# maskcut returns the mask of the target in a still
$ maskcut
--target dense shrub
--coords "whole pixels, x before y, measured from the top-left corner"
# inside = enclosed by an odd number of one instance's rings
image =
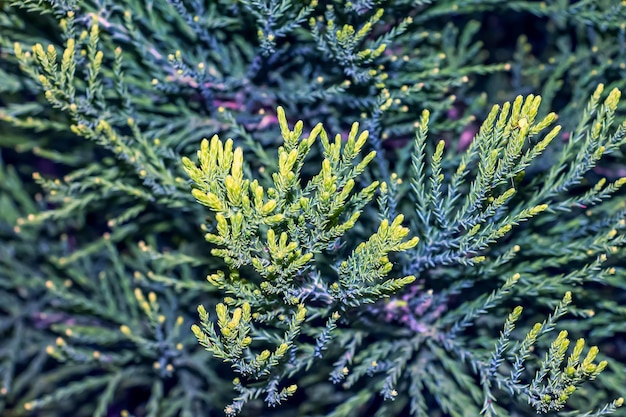
[[[620,92],[626,81],[626,7],[617,1],[350,1],[12,0],[0,2],[0,237],[0,414],[8,416],[210,416],[214,415],[329,416],[519,416],[537,413],[590,416],[619,414],[626,379],[624,235],[626,208],[620,188],[626,182],[621,149],[626,140]]]

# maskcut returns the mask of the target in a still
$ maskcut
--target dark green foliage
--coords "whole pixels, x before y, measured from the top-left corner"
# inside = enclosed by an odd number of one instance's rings
[[[624,235],[626,209],[620,189],[626,176],[621,149],[626,138],[620,90],[626,89],[626,7],[618,1],[356,1],[0,0],[0,414],[8,416],[209,416],[229,414],[287,416],[449,416],[559,414],[567,417],[616,414],[625,385]]]

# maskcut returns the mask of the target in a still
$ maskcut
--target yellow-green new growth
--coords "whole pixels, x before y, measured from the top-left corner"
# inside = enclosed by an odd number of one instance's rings
[[[359,131],[359,123],[353,123],[346,142],[337,134],[332,142],[321,124],[316,125],[307,136],[303,137],[303,122],[298,120],[291,130],[283,108],[276,110],[284,144],[277,149],[277,166],[269,184],[261,185],[261,179],[247,177],[243,149],[234,146],[232,139],[222,142],[216,135],[209,141],[204,139],[197,154],[199,166],[188,158],[183,158],[183,166],[194,183],[193,196],[213,212],[205,239],[216,246],[211,253],[224,259],[227,269],[207,275],[207,280],[229,296],[216,306],[217,324],[212,323],[204,307],[198,306],[200,325],[194,325],[191,329],[201,345],[218,357],[231,364],[238,373],[256,378],[285,377],[287,370],[284,359],[295,345],[305,344],[298,336],[311,326],[306,320],[309,314],[313,317],[325,316],[330,321],[314,347],[321,350],[336,327],[337,311],[359,302],[365,304],[383,298],[415,280],[415,276],[387,278],[394,267],[387,255],[391,252],[402,252],[414,247],[419,242],[417,237],[405,240],[410,230],[402,225],[404,218],[401,214],[391,221],[383,219],[376,233],[356,248],[340,268],[339,277],[325,276],[322,283],[309,281],[317,272],[316,256],[326,256],[325,251],[355,225],[365,205],[371,201],[379,183],[375,181],[358,189],[359,177],[377,154],[373,151],[362,157],[368,136],[368,131]],[[299,175],[310,149],[318,138],[324,152],[319,171],[306,184]],[[329,303],[335,306],[327,312],[307,305],[311,288],[320,288],[329,287]],[[257,347],[252,333],[252,319],[256,330],[266,328],[269,336]],[[280,391],[284,397],[294,394],[295,385]],[[246,277],[240,276],[241,268],[246,268]]]

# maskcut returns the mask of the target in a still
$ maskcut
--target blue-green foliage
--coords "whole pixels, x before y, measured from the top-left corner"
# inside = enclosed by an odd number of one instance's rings
[[[608,415],[622,405],[626,360],[620,352],[625,326],[623,248],[626,208],[618,191],[623,182],[624,103],[626,6],[617,1],[456,1],[373,0],[296,2],[292,0],[0,0],[0,414],[10,416],[209,416],[222,414],[340,416],[370,415],[511,416],[560,412],[564,415]]]
[[[518,178],[536,161],[560,132],[560,126],[551,126],[557,117],[554,113],[536,120],[541,99],[531,95],[493,108],[459,163],[444,174],[444,140],[439,142],[429,159],[426,150],[429,111],[422,113],[413,151],[411,226],[425,240],[416,246],[417,240],[394,246],[385,239],[402,239],[408,230],[387,228],[387,219],[367,243],[359,245],[347,261],[335,264],[338,280],[320,271],[313,261],[318,240],[322,249],[353,226],[354,214],[347,223],[333,227],[325,217],[352,205],[345,201],[354,185],[341,172],[361,173],[366,165],[361,163],[352,171],[349,163],[368,138],[364,131],[357,140],[357,125],[353,127],[342,152],[340,136],[331,145],[320,125],[300,141],[302,122],[289,130],[281,108],[278,115],[285,144],[280,149],[274,187],[267,190],[269,201],[256,181],[244,180],[242,149],[232,150],[232,141],[204,141],[198,155],[201,168],[184,158],[186,170],[198,188],[192,191],[196,199],[216,213],[217,234],[208,233],[205,239],[218,247],[211,252],[225,260],[230,271],[209,275],[208,280],[230,296],[216,307],[218,333],[206,308],[199,306],[200,324],[192,329],[202,346],[231,365],[234,371],[250,381],[269,380],[266,387],[247,388],[238,377],[234,385],[239,394],[225,412],[234,416],[246,402],[267,392],[266,403],[276,405],[295,393],[295,384],[278,391],[278,382],[310,367],[323,348],[330,349],[330,356],[342,347],[348,360],[339,360],[330,378],[350,388],[364,378],[388,401],[407,391],[394,405],[383,405],[377,413],[401,412],[410,397],[411,413],[426,416],[429,409],[422,390],[431,393],[446,412],[500,415],[495,389],[524,398],[539,412],[560,411],[584,380],[594,380],[608,362],[593,363],[599,348],[591,347],[584,360],[580,360],[586,341],[580,337],[565,366],[564,360],[570,342],[564,329],[551,344],[530,384],[522,380],[534,348],[541,337],[555,329],[556,321],[567,313],[572,301],[571,285],[606,281],[616,268],[601,268],[608,260],[608,252],[619,252],[623,219],[614,219],[611,230],[562,241],[571,253],[584,242],[605,243],[599,254],[591,251],[580,257],[564,257],[560,277],[541,274],[547,264],[532,272],[523,262],[515,263],[540,236],[519,226],[525,222],[550,221],[580,205],[594,205],[610,198],[626,181],[622,178],[608,185],[604,179],[575,197],[564,196],[604,154],[611,153],[626,142],[626,122],[613,131],[611,126],[621,93],[615,88],[601,104],[602,86],[598,87],[590,100],[572,142],[560,150],[559,163],[525,183]],[[535,324],[517,344],[507,351],[523,308],[519,305],[509,315],[493,351],[475,345],[474,335],[467,337],[467,331],[491,311],[496,311],[507,301],[536,292],[539,286],[543,300],[535,300],[535,306],[551,307],[561,292],[566,294],[547,321]],[[415,287],[428,298],[386,302],[374,309],[365,307],[381,296],[414,282],[416,277],[376,284],[393,267],[386,256],[389,250],[407,251],[400,265],[406,271],[424,279]],[[471,379],[439,372],[437,383],[417,365],[419,358],[429,354],[451,367],[455,360],[465,362],[472,374],[479,376],[483,394]],[[297,180],[307,153],[319,134],[325,154],[321,172],[304,187]],[[374,320],[395,322],[400,328],[385,326],[374,332],[364,329],[353,335],[356,345],[346,339],[332,344],[333,333],[349,334],[363,325],[368,312]],[[449,287],[438,291],[426,287],[430,272],[438,269]],[[469,293],[482,282],[482,292],[460,303],[450,300],[451,288]],[[457,394],[448,398],[440,397],[440,382],[446,380],[473,397]],[[268,349],[254,355],[254,342],[278,346],[273,353]],[[318,336],[314,343],[296,343],[300,332]],[[388,188],[384,183],[381,198],[384,207]],[[275,228],[285,229],[277,245]],[[319,319],[326,327],[307,329]],[[239,273],[247,264],[255,269],[243,275]],[[328,198],[340,188],[333,207]],[[324,230],[341,232],[324,238]],[[510,375],[502,375],[508,358]],[[314,302],[313,315],[305,306]],[[410,334],[397,333],[405,325]],[[424,384],[417,389],[406,382]],[[347,328],[337,327],[339,317]],[[360,402],[372,397],[362,393]],[[227,305],[236,306],[231,316]],[[370,195],[372,185],[362,191]]]

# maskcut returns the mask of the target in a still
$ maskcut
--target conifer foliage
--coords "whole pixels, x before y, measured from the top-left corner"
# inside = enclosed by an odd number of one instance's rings
[[[625,107],[619,96],[626,86],[626,6],[617,1],[466,1],[361,0],[345,1],[243,0],[9,0],[0,2],[0,412],[4,416],[190,417],[195,416],[519,416],[524,415],[599,416],[624,413],[626,309],[624,251],[626,222],[624,150],[626,135]]]

